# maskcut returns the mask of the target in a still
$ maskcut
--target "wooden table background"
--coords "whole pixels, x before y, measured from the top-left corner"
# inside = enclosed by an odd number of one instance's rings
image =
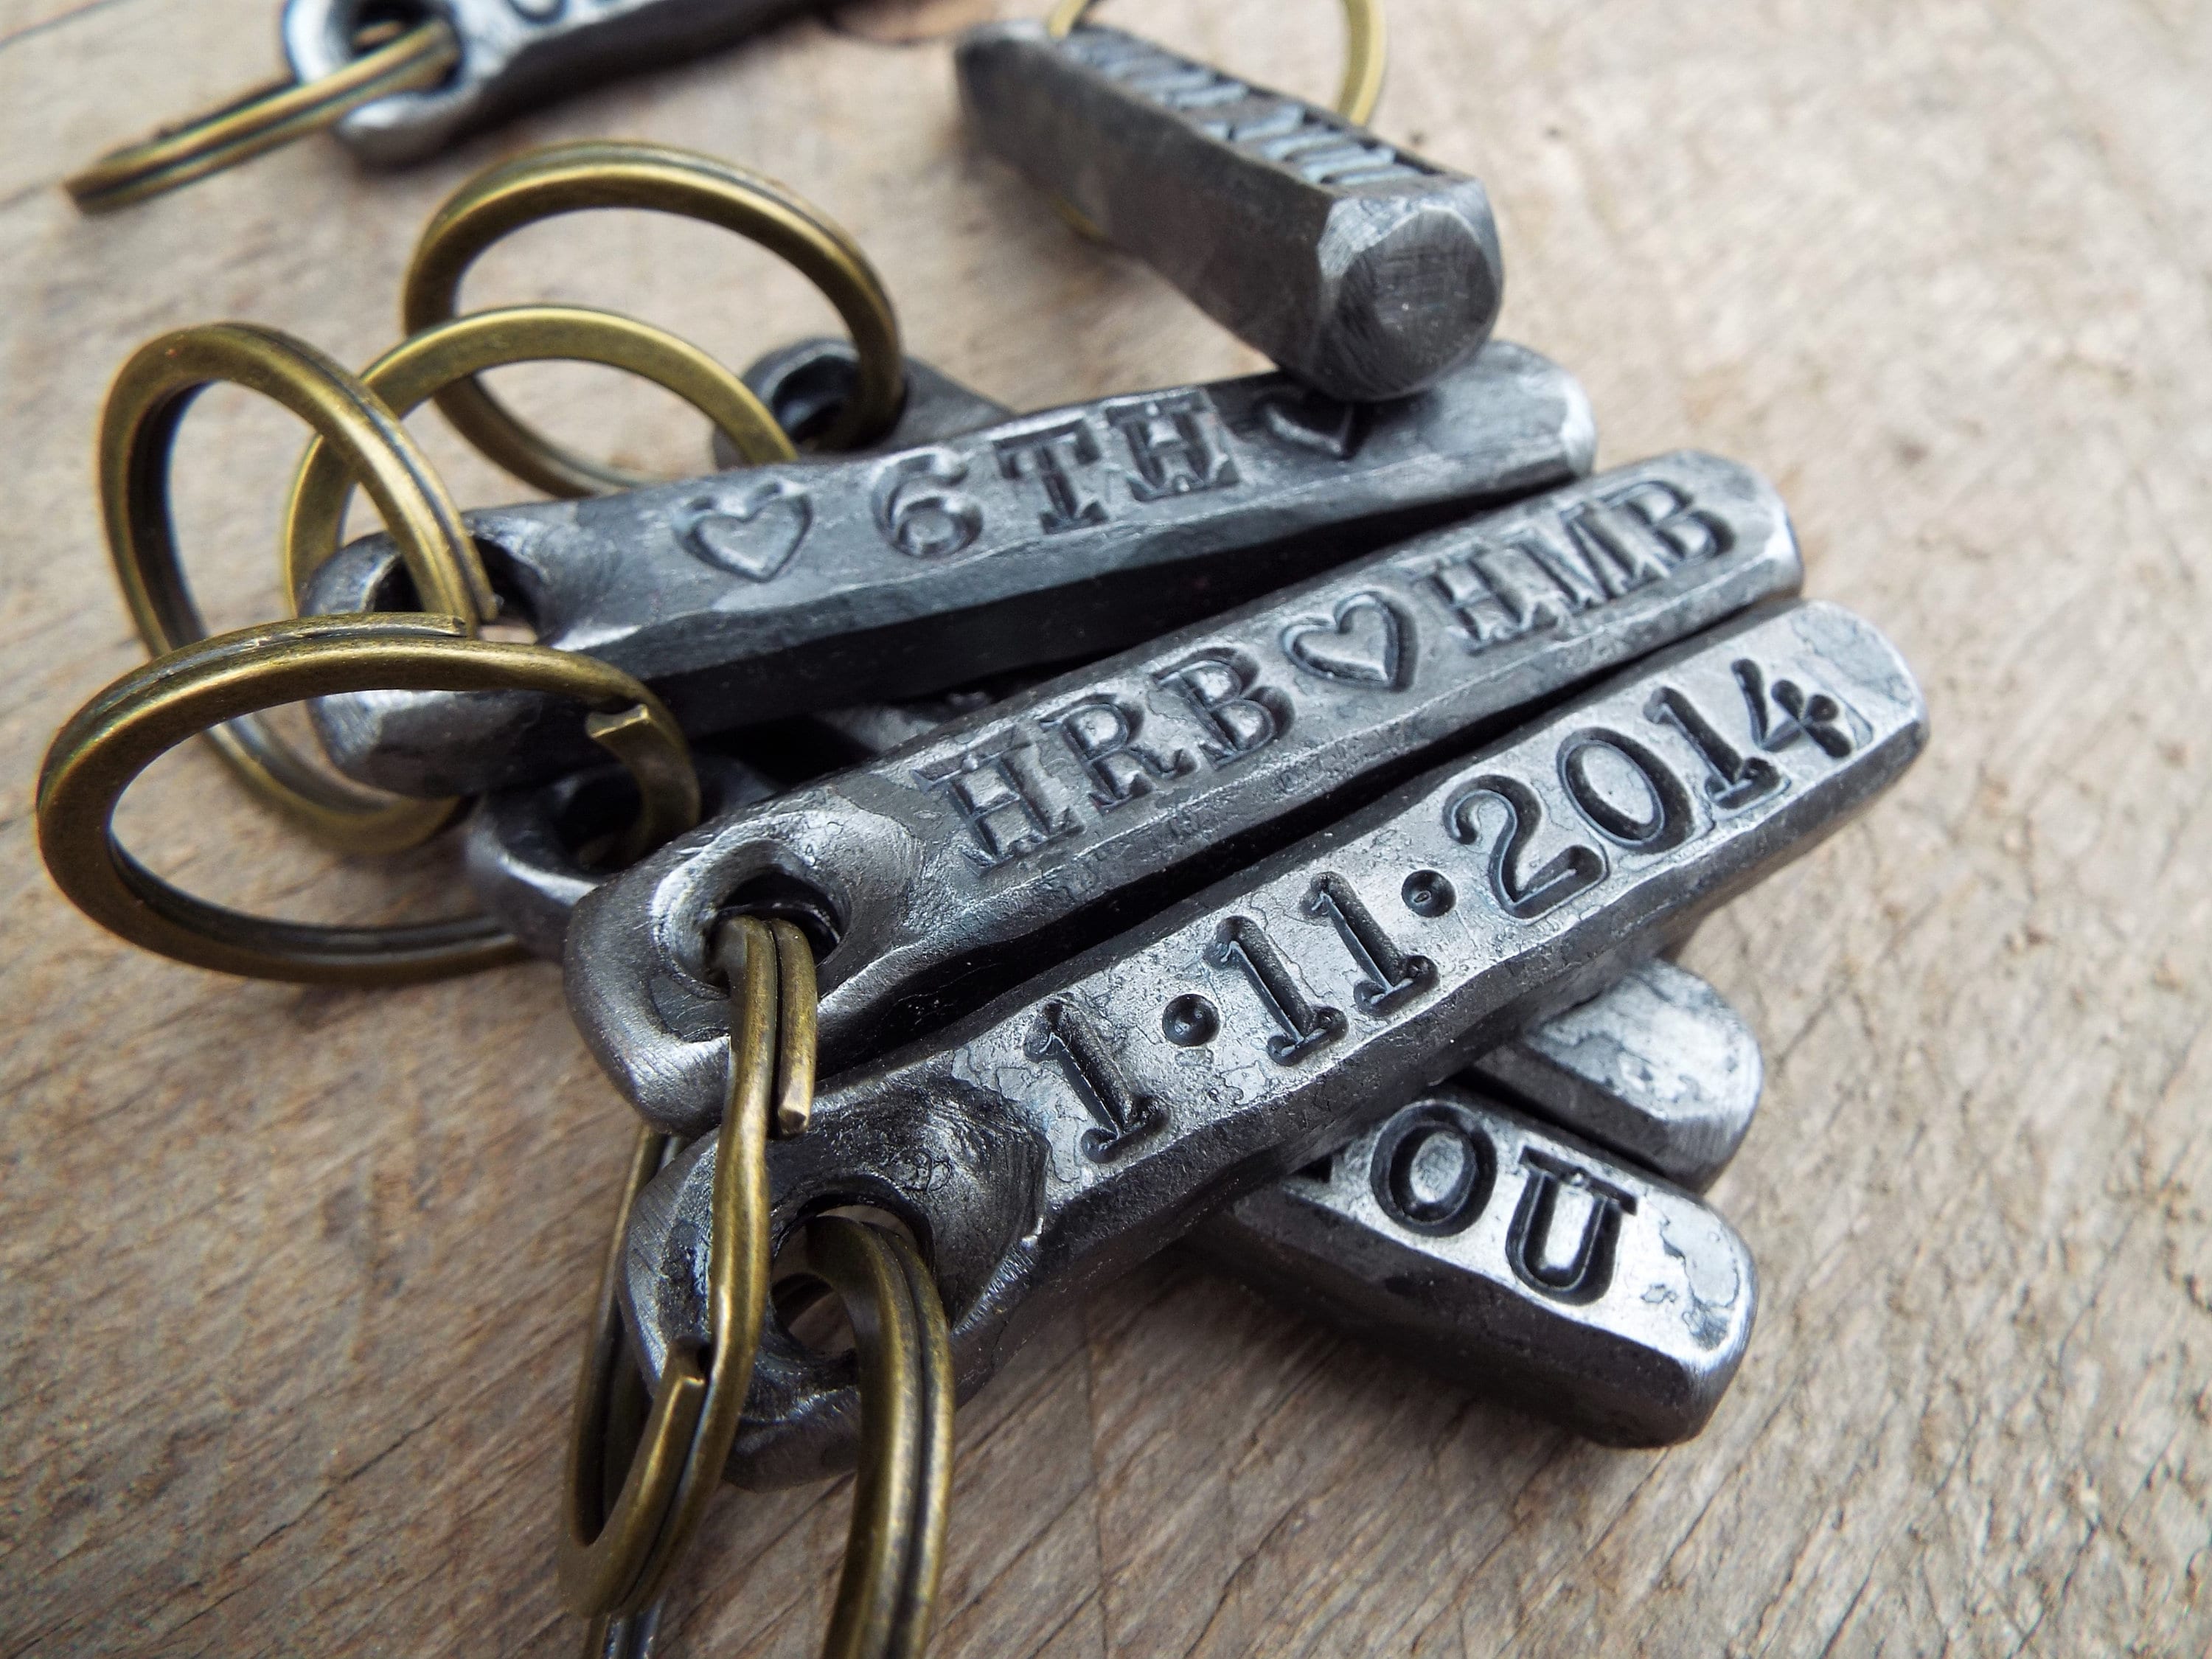
[[[1512,271],[1504,328],[1583,376],[1612,461],[1695,443],[1762,466],[1793,505],[1815,592],[1875,618],[1919,667],[1934,707],[1934,747],[1871,817],[1710,925],[1690,954],[1764,1034],[1771,1075],[1760,1125],[1713,1195],[1757,1253],[1765,1304],[1743,1371],[1703,1438],[1664,1454],[1607,1451],[1346,1344],[1170,1257],[1064,1318],[963,1413],[939,1654],[2203,1654],[2212,1639],[2212,1195],[2207,531],[2212,507],[2212,7],[2186,0],[1391,0],[1395,51],[1380,129],[1486,179]],[[99,222],[76,217],[54,181],[99,149],[259,77],[273,62],[273,0],[0,0],[0,1652],[496,1654],[573,1650],[550,1577],[559,1460],[580,1323],[631,1126],[568,1028],[550,967],[382,994],[233,982],[125,949],[75,915],[43,877],[29,814],[36,763],[68,710],[139,657],[104,566],[89,472],[97,402],[123,355],[160,329],[231,316],[289,328],[358,363],[390,343],[405,252],[434,204],[491,158],[555,137],[626,133],[713,149],[792,182],[854,230],[890,281],[916,352],[1020,407],[1242,370],[1250,359],[1141,268],[1073,240],[1041,201],[963,143],[942,40],[981,0],[883,1],[568,102],[404,176],[365,176],[323,141]],[[471,299],[582,298],[655,317],[734,362],[833,319],[794,276],[704,228],[606,215],[532,230],[486,262]],[[125,811],[125,834],[182,879],[233,901],[359,919],[453,901],[447,854],[392,866],[325,858],[243,802],[196,751],[166,762]],[[822,1632],[847,1507],[837,1486],[722,1501],[678,1595],[672,1645],[681,1654],[805,1654]],[[190,560],[225,626],[273,614],[273,525],[298,433],[271,409],[222,391],[187,425],[178,490]],[[1121,0],[1116,18],[1257,76],[1319,93],[1334,85],[1338,27],[1323,0]],[[599,371],[526,368],[507,377],[579,440],[675,468],[700,457],[696,417]],[[465,501],[516,494],[422,419]]]

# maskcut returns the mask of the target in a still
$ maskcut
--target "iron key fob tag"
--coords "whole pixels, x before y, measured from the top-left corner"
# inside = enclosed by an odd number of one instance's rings
[[[585,898],[570,926],[566,954],[570,1010],[602,1066],[649,1121],[677,1133],[700,1133],[720,1115],[726,1077],[726,994],[708,981],[705,942],[721,908],[770,888],[811,892],[840,941],[822,963],[821,1037],[825,1075],[933,1028],[1139,916],[1314,827],[1419,767],[1499,729],[1521,712],[1798,585],[1802,568],[1782,502],[1755,473],[1712,456],[1683,453],[1626,467],[1366,557],[1337,573],[1004,700],[904,749],[684,836]]]
[[[1795,605],[1713,630],[1170,911],[1021,988],[946,1033],[826,1090],[807,1134],[770,1148],[778,1229],[827,1204],[872,1202],[904,1218],[930,1243],[964,1392],[979,1386],[1035,1322],[1184,1232],[1208,1211],[1306,1165],[1466,1059],[1597,989],[1846,822],[1906,769],[1925,740],[1925,703],[1905,663],[1874,629],[1837,606]],[[625,1250],[628,1311],[643,1362],[655,1375],[671,1340],[697,1334],[713,1141],[682,1156],[640,1196]],[[814,1479],[848,1455],[855,1413],[835,1369],[781,1336],[763,1341],[732,1472],[744,1485]]]
[[[902,453],[773,465],[599,497],[465,514],[493,575],[546,645],[592,653],[645,681],[693,736],[814,709],[926,695],[1000,672],[1101,653],[1240,602],[1468,507],[1552,487],[1588,471],[1595,441],[1588,401],[1572,378],[1532,351],[1498,343],[1420,395],[1371,409],[1333,403],[1276,374],[1139,393],[1030,415]],[[599,759],[573,707],[523,694],[420,693],[331,696],[312,708],[332,762],[357,780],[408,795],[459,796],[559,775]],[[311,578],[302,610],[331,613],[374,609],[393,592],[399,559],[381,534],[343,549]]]
[[[1487,196],[1478,181],[1424,161],[1325,110],[1246,83],[1115,29],[1083,25],[1058,40],[1036,21],[988,24],[964,35],[955,54],[964,107],[985,148],[1079,210],[1112,242],[1150,264],[1214,319],[1291,374],[1331,396],[1358,402],[1398,398],[1435,382],[1486,340],[1503,299],[1503,262]]]
[[[292,76],[104,155],[64,182],[78,207],[88,213],[104,213],[161,194],[328,127],[365,162],[392,166],[423,160],[471,132],[580,88],[732,44],[806,8],[811,0],[434,0],[385,9],[355,0],[286,0],[279,27]]]
[[[1764,1085],[1764,1061],[1756,1036],[1738,1013],[1709,983],[1669,962],[1656,959],[1630,973],[1601,995],[1480,1058],[1470,1068],[1469,1079],[1482,1090],[1697,1193],[1710,1186],[1736,1153],[1750,1126]]]
[[[573,90],[658,64],[678,63],[744,38],[805,9],[811,0],[431,0],[427,9],[449,23],[459,44],[459,59],[445,82],[434,88],[379,100],[345,116],[334,131],[362,159],[381,166],[424,160],[465,135]],[[287,0],[281,25],[285,52],[299,80],[308,82],[337,73],[351,59],[358,0]]]
[[[1699,1432],[1741,1363],[1755,1316],[1757,1273],[1747,1247],[1723,1219],[1691,1195],[1717,1176],[1740,1147],[1762,1091],[1763,1060],[1749,1027],[1711,985],[1656,957],[1632,970],[1602,993],[1475,1060],[1464,1076],[1476,1088],[1430,1091],[1342,1151],[1208,1217],[1190,1237],[1199,1252],[1279,1301],[1465,1387],[1497,1395],[1608,1444],[1670,1444]]]
[[[1757,1307],[1757,1277],[1748,1249],[1723,1218],[1696,1198],[1480,1096],[1449,1088],[1425,1093],[1332,1158],[1210,1215],[1192,1237],[1200,1250],[1274,1297],[1358,1338],[1613,1445],[1663,1445],[1688,1439],[1702,1430],[1742,1360]]]
[[[1509,1398],[1595,1437],[1618,1443],[1665,1443],[1696,1434],[1729,1382],[1748,1342],[1755,1276],[1747,1253],[1725,1223],[1688,1197],[1553,1142],[1526,1170],[1496,1150],[1500,1139],[1542,1133],[1506,1111],[1507,1128],[1488,1121],[1492,1102],[1442,1094],[1412,1104],[1357,1146],[1211,1216],[1192,1237],[1200,1251],[1275,1298],[1463,1385]],[[1514,1106],[1693,1190],[1707,1185],[1737,1152],[1759,1102],[1764,1065],[1753,1032],[1711,986],[1666,960],[1650,960],[1591,999],[1475,1060],[1468,1073]],[[555,823],[578,813],[583,788],[609,789],[613,775],[488,797],[471,825],[466,846],[471,882],[488,907],[542,955],[556,950],[569,908],[595,883],[562,854]],[[1514,1267],[1492,1238],[1467,1237],[1502,1167],[1528,1182],[1567,1172],[1534,1231],[1517,1216],[1505,1242],[1532,1254],[1538,1268]],[[933,703],[854,710],[841,729],[874,755],[926,736],[954,716]],[[1548,1240],[1577,1238],[1577,1224],[1590,1237],[1566,1257],[1584,1261],[1580,1279],[1563,1289],[1543,1275]],[[702,754],[702,780],[732,805],[744,797],[738,763]],[[1628,1220],[1599,1207],[1626,1192]]]

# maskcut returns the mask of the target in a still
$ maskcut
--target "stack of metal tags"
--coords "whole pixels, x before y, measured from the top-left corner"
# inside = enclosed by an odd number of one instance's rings
[[[942,1480],[950,1443],[921,1435],[903,1476],[860,1439],[884,1433],[864,1324],[861,1361],[805,1342],[730,1233],[754,1181],[771,1253],[827,1215],[870,1215],[904,1235],[918,1306],[943,1305],[953,1386],[973,1394],[1041,1322],[1176,1240],[1350,1334],[1613,1444],[1665,1444],[1698,1433],[1743,1360],[1758,1299],[1751,1253],[1701,1193],[1738,1152],[1762,1087],[1759,1044],[1718,993],[1668,959],[1705,915],[1841,826],[1905,769],[1925,741],[1926,709],[1910,670],[1870,623],[1799,592],[1801,557],[1783,502],[1750,467],[1689,451],[1593,472],[1595,427],[1577,381],[1531,349],[1492,339],[1504,268],[1482,186],[1330,113],[1115,31],[1062,19],[975,30],[957,56],[974,131],[1097,234],[1146,261],[1282,370],[1017,415],[912,361],[895,424],[858,448],[465,518],[491,591],[551,651],[596,658],[689,738],[704,821],[624,869],[613,867],[650,775],[608,738],[615,692],[584,705],[542,684],[416,673],[301,686],[331,763],[356,783],[417,798],[482,797],[465,826],[467,877],[502,938],[563,961],[571,1011],[592,1054],[647,1124],[586,1370],[565,1583],[605,1644],[646,1640],[696,1470],[620,1563],[592,1557],[594,1533],[654,1477],[623,1460],[642,1440],[755,1488],[874,1470],[855,1502],[921,1531],[870,1625],[918,1648],[938,1559],[927,1505],[882,1492]],[[764,358],[744,381],[794,437],[834,428],[879,368],[867,345],[814,340]],[[404,539],[377,534],[325,559],[301,586],[303,617],[372,612],[404,595]],[[757,1352],[732,1285],[751,1274]]]

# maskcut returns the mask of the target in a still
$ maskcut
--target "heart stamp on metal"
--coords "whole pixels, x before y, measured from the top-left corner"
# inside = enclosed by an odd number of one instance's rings
[[[792,562],[811,526],[812,511],[805,489],[791,481],[778,479],[758,485],[733,501],[703,500],[694,504],[695,517],[683,532],[683,542],[698,558],[716,568],[763,584],[774,579]]]
[[[1398,690],[1411,681],[1414,653],[1411,630],[1395,606],[1378,592],[1361,592],[1340,601],[1332,617],[1303,619],[1286,626],[1280,639],[1283,651],[1296,664],[1308,672],[1340,683]]]

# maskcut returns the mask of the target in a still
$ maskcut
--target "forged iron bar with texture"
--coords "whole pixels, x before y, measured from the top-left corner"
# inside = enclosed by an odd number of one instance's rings
[[[1526,1111],[1694,1193],[1710,1186],[1741,1149],[1764,1091],[1764,1060],[1755,1033],[1722,994],[1701,977],[1662,957],[1635,967],[1598,995],[1528,1030],[1471,1062],[1467,1079],[1510,1106]],[[924,703],[874,706],[823,717],[872,757],[933,734],[967,709]],[[574,888],[578,898],[594,883]]]
[[[1402,1110],[1377,1136],[1213,1214],[1191,1237],[1208,1256],[1296,1309],[1437,1370],[1456,1382],[1513,1400],[1609,1443],[1667,1444],[1697,1433],[1741,1363],[1752,1316],[1753,1267],[1740,1242],[1718,1218],[1679,1192],[1544,1139],[1541,1132],[1468,1095],[1437,1094]],[[1473,1061],[1466,1074],[1511,1092],[1503,1097],[1595,1145],[1700,1189],[1726,1165],[1748,1129],[1764,1073],[1756,1040],[1738,1015],[1709,984],[1662,958],[1639,964],[1590,1000],[1549,1019]],[[1627,1220],[1580,1211],[1593,1231],[1584,1284],[1563,1287],[1540,1277],[1545,1255],[1510,1256],[1530,1236],[1510,1198],[1499,1198],[1515,1224],[1468,1231],[1483,1214],[1492,1181],[1523,1182],[1523,1198],[1569,1206],[1628,1200]],[[471,826],[469,861],[478,892],[521,893],[497,913],[540,955],[549,936],[556,949],[569,904],[593,883],[488,886],[477,876],[484,822],[495,811],[510,815],[567,785],[491,797]],[[1526,1187],[1568,1170],[1560,1194],[1528,1196]],[[1582,1235],[1573,1221],[1553,1225],[1551,1237]],[[1521,1140],[1536,1147],[1534,1164],[1513,1149]],[[520,838],[501,837],[512,860]]]
[[[1907,666],[1875,629],[1838,607],[1812,603],[1762,611],[1660,656],[1468,758],[1424,775],[1347,819],[1024,986],[934,1039],[832,1084],[818,1100],[808,1134],[771,1149],[775,1232],[834,1203],[872,1203],[902,1218],[924,1240],[947,1306],[963,1395],[979,1387],[1036,1322],[1186,1231],[1212,1210],[1310,1164],[1473,1056],[1595,991],[1846,822],[1902,773],[1924,742],[1925,704]],[[672,1340],[697,1340],[712,1139],[683,1153],[639,1197],[624,1253],[623,1312],[645,1368],[655,1375]],[[802,1349],[770,1322],[730,1470],[741,1485],[775,1486],[814,1479],[849,1458],[856,1403],[834,1364]]]
[[[1638,966],[1599,995],[1474,1060],[1468,1076],[1507,1101],[1695,1192],[1707,1187],[1732,1158],[1747,1132],[1763,1087],[1763,1059],[1754,1034],[1725,999],[1697,975],[1661,958]],[[558,957],[574,907],[611,873],[588,866],[575,849],[619,826],[632,805],[619,768],[606,767],[543,786],[489,795],[471,817],[464,839],[465,870],[480,902],[537,956]],[[836,722],[848,741],[872,757],[934,734],[957,715],[988,703],[981,698],[960,709],[937,703],[878,706],[843,712]],[[696,754],[709,815],[720,816],[776,793],[775,786],[739,760],[705,750]]]
[[[837,945],[822,963],[821,1032],[825,1076],[945,1022],[1040,969],[1323,823],[1445,754],[1459,751],[1578,685],[1798,585],[1802,568],[1784,510],[1770,486],[1748,470],[1711,456],[1681,453],[1623,468],[1375,554],[1330,575],[987,707],[914,745],[695,831],[586,897],[571,924],[566,957],[571,1012],[609,1076],[649,1121],[676,1133],[701,1133],[719,1115],[727,1060],[723,994],[710,982],[705,940],[723,908],[776,890],[811,893]]]
[[[1723,996],[1698,976],[1662,958],[1638,966],[1602,993],[1473,1061],[1468,1077],[1501,1098],[1693,1192],[1703,1191],[1734,1157],[1748,1131],[1764,1084],[1763,1058],[1754,1033]],[[544,786],[489,795],[471,817],[464,842],[467,875],[481,903],[538,956],[558,958],[574,906],[611,875],[584,865],[575,848],[623,823],[629,804],[619,767],[605,767]],[[991,703],[975,693],[921,703],[871,706],[818,717],[869,759],[935,734],[953,720]],[[738,759],[703,750],[696,755],[710,817],[775,794],[775,786]]]
[[[1755,1036],[1735,1008],[1704,980],[1669,962],[1656,959],[1631,972],[1600,996],[1534,1029],[1474,1062],[1469,1076],[1485,1090],[1694,1193],[1710,1186],[1739,1150],[1757,1108],[1764,1081],[1764,1060]]]
[[[1057,40],[1034,21],[987,24],[963,35],[955,54],[964,106],[986,149],[1080,211],[1115,244],[1149,263],[1210,316],[1290,373],[1332,396],[1360,401],[1400,397],[1433,382],[1481,345],[1496,319],[1504,286],[1502,259],[1487,196],[1479,182],[1409,154],[1334,113],[1255,86],[1109,27],[1079,27]]]
[[[1764,1085],[1763,1059],[1754,1034],[1722,995],[1697,975],[1661,958],[1638,966],[1600,994],[1474,1060],[1468,1076],[1505,1100],[1693,1191],[1703,1191],[1734,1157],[1749,1127]],[[464,845],[469,879],[482,904],[538,956],[558,957],[574,906],[610,875],[584,865],[574,849],[623,823],[629,804],[619,768],[607,767],[543,786],[488,796],[470,820]],[[936,733],[952,720],[990,702],[975,693],[975,701],[874,706],[823,717],[871,759]],[[711,817],[774,795],[775,787],[740,761],[705,750],[696,756]]]
[[[532,955],[557,960],[574,905],[608,873],[584,858],[585,846],[617,821],[627,793],[621,769],[600,764],[543,783],[492,792],[477,805],[464,831],[464,869],[481,902]],[[848,340],[820,336],[763,354],[742,377],[787,431],[801,436],[831,416],[857,384],[857,354]],[[881,442],[858,453],[879,453],[931,442],[1009,417],[1012,412],[971,391],[919,359],[905,359],[907,397],[892,429]],[[934,728],[956,711],[930,702],[902,705],[872,705],[822,716],[834,741],[875,754]],[[776,785],[739,758],[695,745],[706,817],[718,817],[778,793]],[[743,464],[722,453],[727,439],[716,433],[717,461],[727,467]]]
[[[334,131],[362,159],[378,165],[400,165],[428,157],[463,136],[562,94],[647,67],[680,63],[744,38],[806,8],[811,0],[432,0],[426,9],[450,23],[460,46],[460,59],[446,82],[433,88],[380,99],[348,115]],[[305,82],[335,73],[356,56],[353,40],[363,9],[359,0],[288,0],[281,19],[283,46],[295,76]]]
[[[695,736],[817,708],[925,695],[1006,671],[1094,655],[1227,607],[1486,501],[1515,498],[1587,471],[1595,439],[1587,399],[1571,376],[1525,349],[1496,343],[1426,392],[1378,407],[1334,403],[1276,374],[1112,398],[1033,415],[893,456],[782,464],[586,500],[466,514],[491,572],[549,645],[599,656],[645,680]],[[594,759],[572,710],[536,697],[395,693],[321,699],[312,711],[333,762],[358,780],[411,795],[463,795],[557,775]],[[343,549],[309,580],[307,609],[348,612],[380,607],[399,568],[392,544],[380,535]]]
[[[1495,1394],[1607,1444],[1662,1446],[1701,1431],[1738,1369],[1751,1334],[1757,1299],[1755,1266],[1742,1240],[1698,1199],[1474,1093],[1442,1088],[1428,1092],[1324,1161],[1211,1214],[1190,1236],[1203,1254],[1288,1305],[1472,1389]]]

